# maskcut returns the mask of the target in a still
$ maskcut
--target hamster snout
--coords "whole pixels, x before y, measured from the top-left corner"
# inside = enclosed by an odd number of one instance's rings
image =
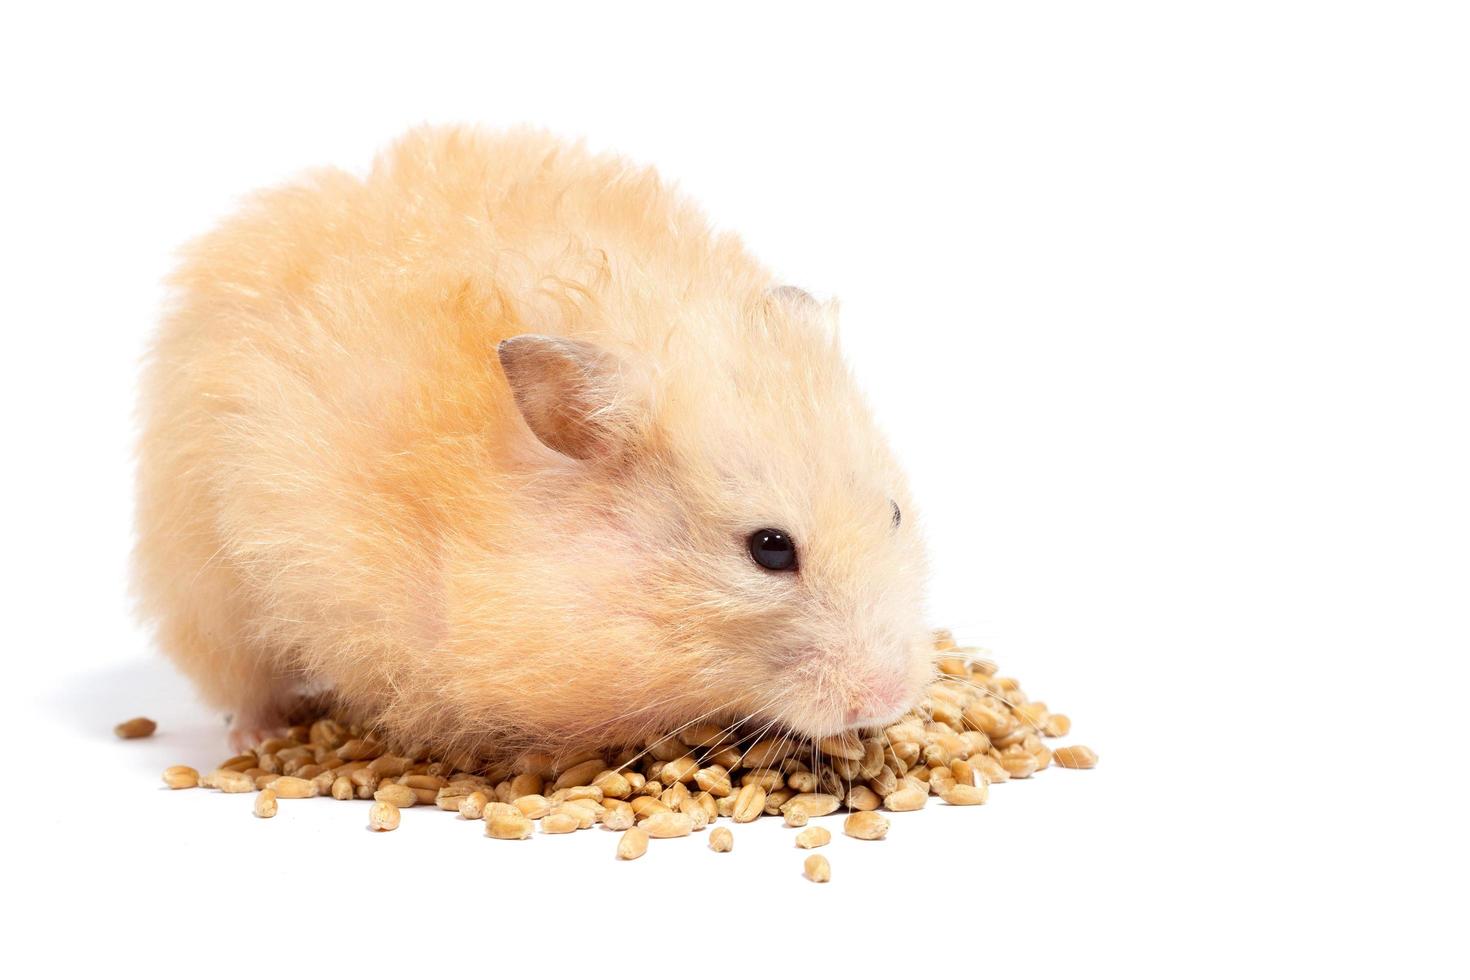
[[[143,382],[136,590],[165,650],[243,732],[279,725],[302,690],[330,693],[338,711],[403,741],[490,753],[523,745],[622,744],[700,718],[745,719],[809,737],[891,721],[912,706],[933,670],[924,613],[925,555],[914,500],[837,347],[836,307],[776,281],[730,234],[714,234],[697,210],[648,171],[542,135],[427,129],[408,134],[363,178],[329,171],[261,197],[189,249]]]
[[[812,688],[795,695],[781,719],[795,732],[812,737],[823,737],[848,729],[865,729],[892,724],[917,703],[926,684],[933,680],[933,664],[929,635],[927,630],[910,644],[889,649],[882,657],[859,650],[846,650],[832,657],[825,677],[814,676]]]

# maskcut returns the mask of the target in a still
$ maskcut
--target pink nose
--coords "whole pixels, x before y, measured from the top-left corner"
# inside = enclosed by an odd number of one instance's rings
[[[853,725],[867,719],[875,719],[890,716],[906,707],[905,689],[902,677],[889,675],[870,679],[865,690],[860,697],[851,704],[845,713],[845,725]]]

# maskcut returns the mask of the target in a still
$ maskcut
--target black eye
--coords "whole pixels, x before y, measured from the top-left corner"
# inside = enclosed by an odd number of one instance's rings
[[[892,511],[892,525],[896,528],[900,526],[902,518],[901,511],[896,502],[890,500]]]
[[[766,528],[756,531],[747,539],[751,556],[756,563],[769,570],[778,571],[794,570],[796,566],[796,548],[789,535],[782,530]]]

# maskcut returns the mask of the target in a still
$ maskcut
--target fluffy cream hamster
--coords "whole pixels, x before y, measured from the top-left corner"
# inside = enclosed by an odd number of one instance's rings
[[[731,234],[714,234],[699,211],[649,170],[539,134],[431,128],[407,134],[362,177],[331,169],[263,194],[187,249],[142,380],[136,591],[163,648],[213,704],[232,713],[237,742],[276,728],[302,694],[322,695],[395,738],[477,751],[495,745],[619,743],[698,718],[741,720],[814,737],[895,718],[912,704],[932,671],[923,606],[925,558],[906,481],[845,367],[835,335],[835,309],[774,281]]]

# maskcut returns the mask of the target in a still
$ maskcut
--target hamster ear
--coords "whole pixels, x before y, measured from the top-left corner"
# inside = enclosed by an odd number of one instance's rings
[[[525,334],[502,340],[497,347],[498,357],[522,416],[536,437],[549,448],[575,459],[588,460],[613,455],[626,441],[632,428],[620,363],[614,355],[592,344],[560,337]]]
[[[778,312],[786,318],[809,326],[828,339],[835,342],[836,330],[837,305],[835,301],[822,302],[801,288],[790,285],[776,285],[767,289],[763,295],[767,315]]]
[[[790,285],[775,285],[766,290],[764,296],[768,309],[778,309],[800,320],[824,326],[830,329],[835,328],[836,305],[834,301],[822,302],[803,289]]]
[[[807,312],[820,312],[822,306],[811,294],[797,286],[787,284],[770,287],[765,295],[772,301],[784,305],[792,309]]]

